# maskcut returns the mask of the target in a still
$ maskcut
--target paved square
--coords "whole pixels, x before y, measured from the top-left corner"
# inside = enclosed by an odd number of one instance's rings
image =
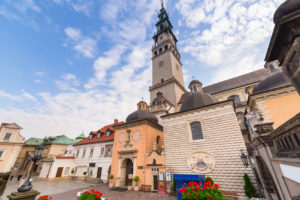
[[[33,183],[34,189],[42,193],[39,195],[48,195],[52,196],[54,200],[75,200],[77,199],[76,195],[78,191],[94,189],[99,191],[103,193],[103,197],[109,200],[144,200],[142,199],[149,200],[176,200],[176,197],[168,195],[154,193],[152,192],[148,192],[138,191],[140,192],[128,191],[123,192],[112,190],[105,184],[95,184],[82,181],[71,181],[67,180],[59,181],[42,181],[34,180]],[[7,186],[2,197],[3,200],[8,200],[7,195],[13,192],[16,192],[19,185],[15,182],[10,182]]]

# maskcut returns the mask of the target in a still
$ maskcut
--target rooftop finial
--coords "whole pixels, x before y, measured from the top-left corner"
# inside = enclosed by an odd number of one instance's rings
[[[163,9],[164,5],[163,0],[161,0],[161,6]]]
[[[142,95],[142,100],[143,102],[143,98],[144,98]]]

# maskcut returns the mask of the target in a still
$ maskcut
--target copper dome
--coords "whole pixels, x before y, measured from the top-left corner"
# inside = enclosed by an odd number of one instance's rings
[[[276,23],[282,18],[300,9],[300,0],[286,0],[285,2],[281,4],[275,12],[274,15],[273,19],[274,23]]]

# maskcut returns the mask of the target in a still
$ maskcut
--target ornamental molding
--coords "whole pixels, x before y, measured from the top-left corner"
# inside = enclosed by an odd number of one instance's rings
[[[207,173],[212,171],[215,167],[215,161],[214,156],[207,152],[194,152],[190,154],[187,159],[187,164],[192,171],[198,173]]]

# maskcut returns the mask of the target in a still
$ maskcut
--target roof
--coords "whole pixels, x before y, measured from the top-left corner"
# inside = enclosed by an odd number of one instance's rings
[[[279,71],[274,72],[267,77],[255,86],[253,90],[253,94],[257,94],[260,93],[265,92],[279,88],[281,88],[287,86],[292,85],[291,81],[289,79],[282,70],[277,70]]]
[[[92,139],[89,139],[89,136],[84,139],[80,141],[73,145],[82,145],[95,143],[99,143],[103,142],[112,141],[114,140],[114,132],[115,130],[113,126],[116,125],[120,125],[125,123],[123,121],[119,122],[116,119],[115,122],[112,124],[107,125],[103,127],[97,131],[92,131],[90,134],[94,135]],[[107,137],[106,134],[105,134],[108,129],[113,132],[110,134],[111,135]],[[100,138],[97,137],[97,133],[99,133],[99,132],[104,134],[101,134]]]
[[[64,135],[59,135],[61,136],[49,137],[44,139],[44,141],[46,145],[49,144],[55,144],[68,145],[73,144],[74,140],[71,139]]]
[[[287,0],[281,4],[275,12],[273,18],[274,23],[276,23],[282,18],[296,11],[299,11],[300,7],[300,0]]]
[[[216,98],[209,94],[205,93],[201,91],[202,92],[197,92],[193,93],[187,98],[184,101],[181,107],[180,112],[186,111],[189,110],[196,108],[203,107],[218,102],[216,99]]]
[[[126,123],[129,123],[142,120],[147,120],[151,121],[155,123],[158,123],[158,120],[155,115],[147,110],[138,110],[134,112],[129,115],[128,116],[126,119]]]
[[[204,87],[203,86],[203,91],[210,94],[215,94],[230,90],[236,88],[237,88],[251,84],[256,83],[262,80],[268,76],[271,73],[270,70],[264,68],[252,72],[223,81]]]
[[[37,146],[42,144],[43,143],[43,139],[39,138],[28,138],[30,139],[26,140],[24,144],[27,145]]]

